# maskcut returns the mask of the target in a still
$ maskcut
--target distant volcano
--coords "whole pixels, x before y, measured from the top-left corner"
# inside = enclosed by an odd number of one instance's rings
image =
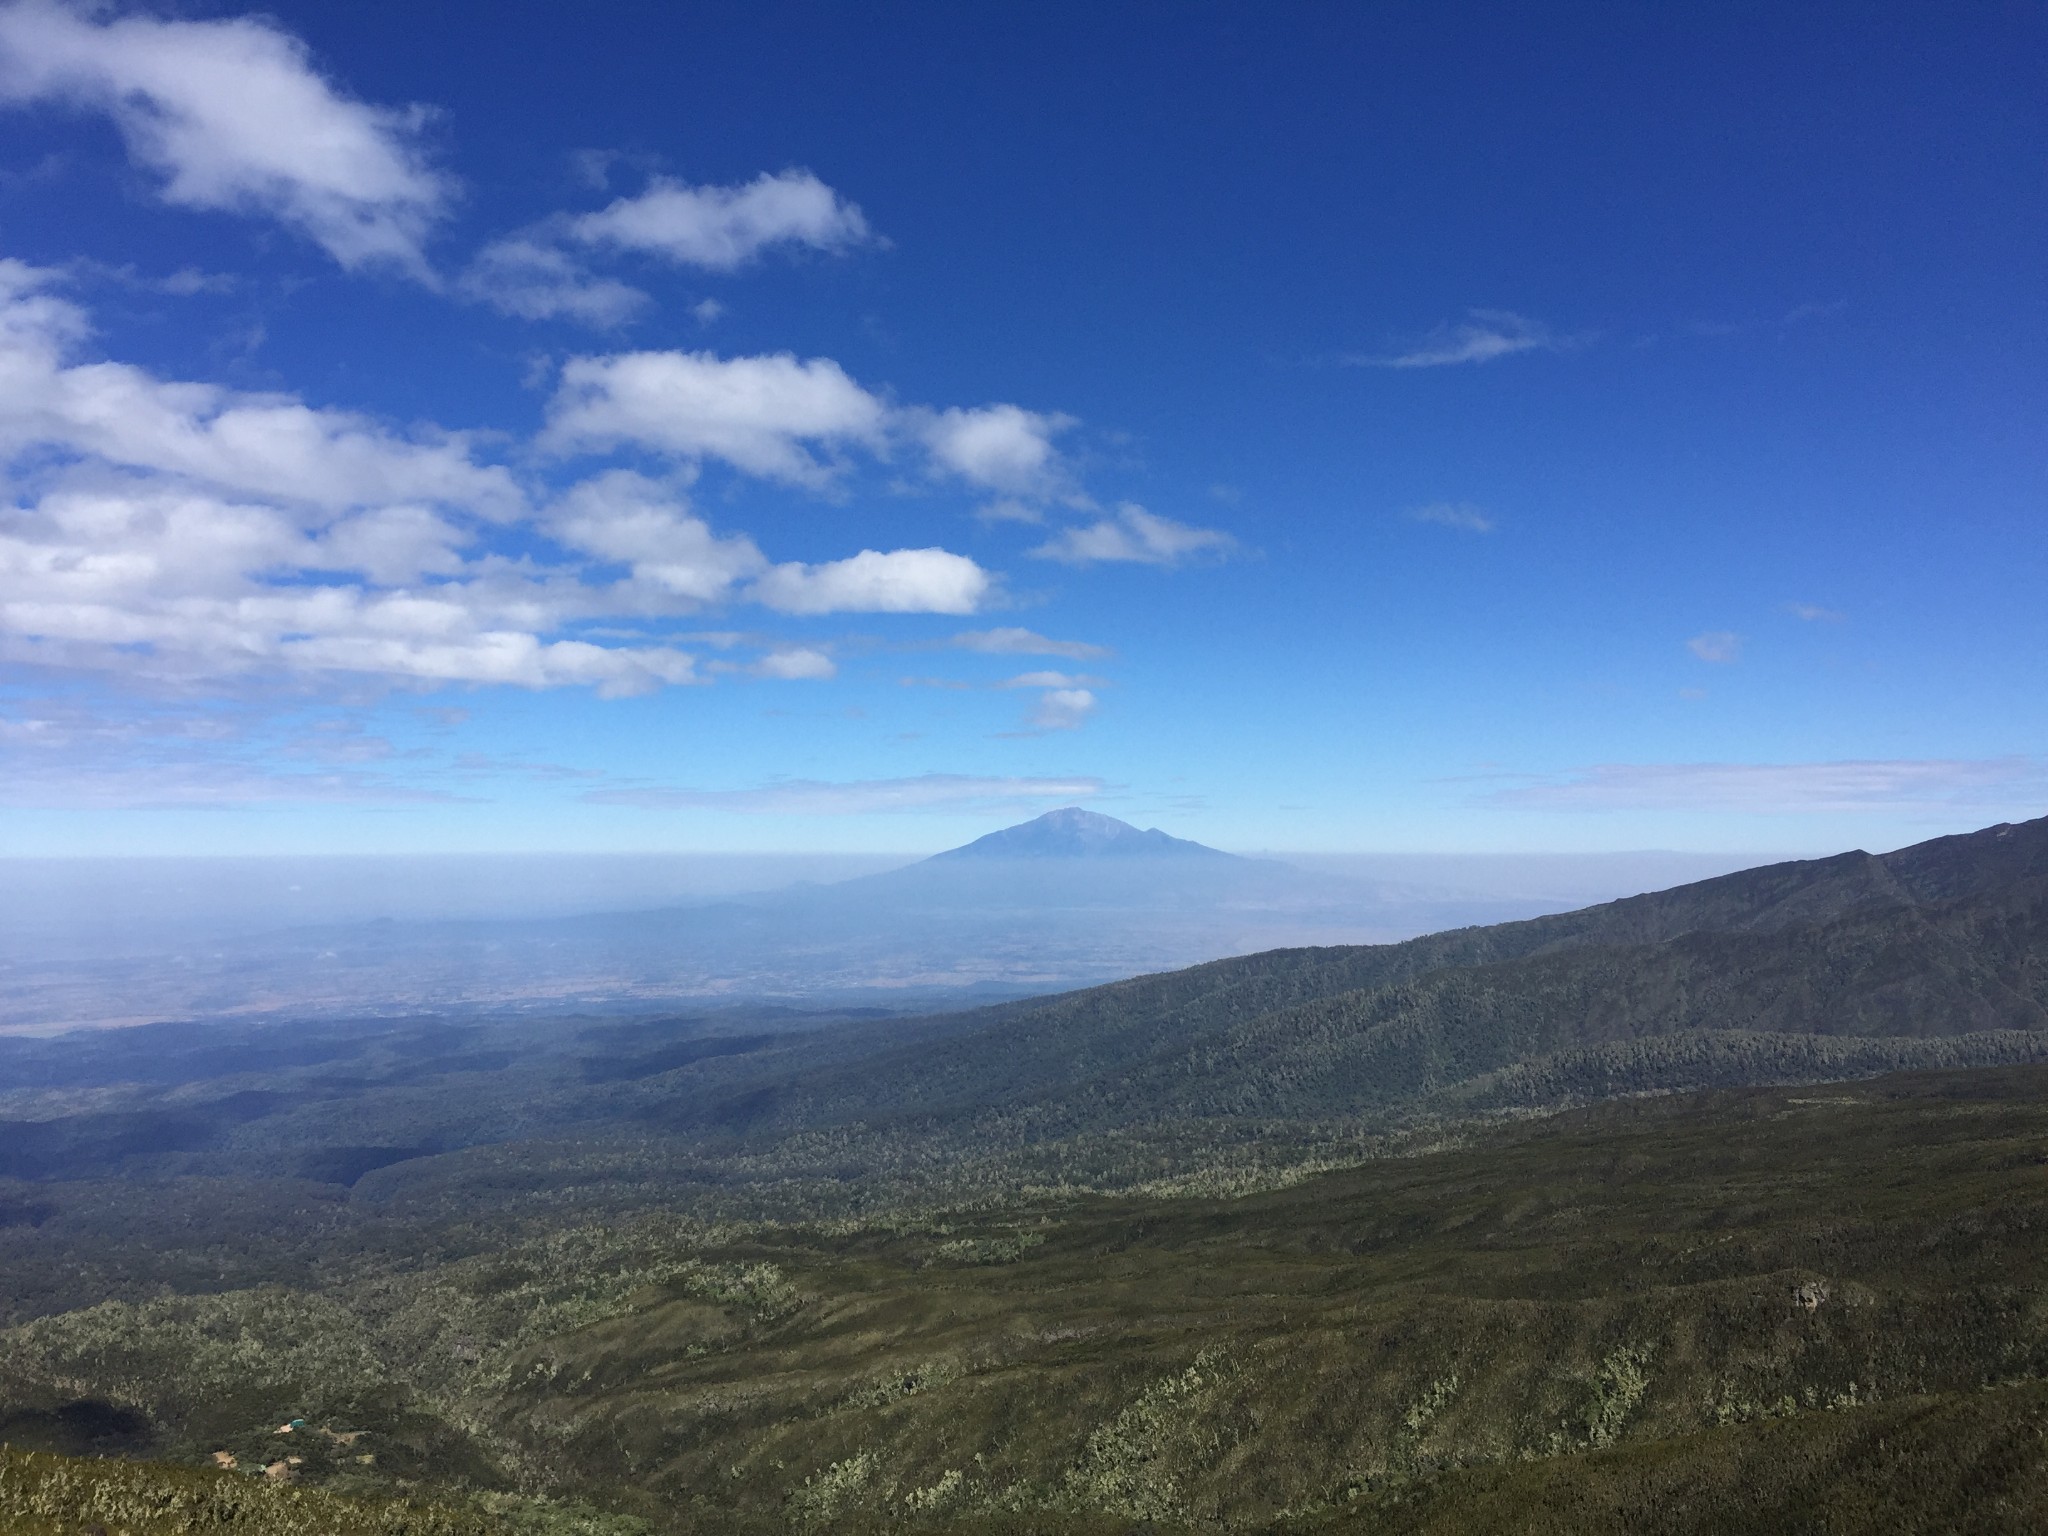
[[[984,836],[958,848],[945,851],[926,861],[991,858],[1072,859],[1159,857],[1236,860],[1236,856],[1153,829],[1142,830],[1115,818],[1073,806],[1048,812],[1032,820]]]

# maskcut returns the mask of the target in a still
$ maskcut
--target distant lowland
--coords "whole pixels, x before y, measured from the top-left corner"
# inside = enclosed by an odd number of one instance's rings
[[[7,871],[16,889],[0,889],[0,1031],[269,1013],[348,1014],[576,1006],[638,1011],[702,999],[931,1010],[1037,994],[1281,946],[1390,941],[1440,929],[1554,912],[1728,863],[1676,855],[1511,861],[1412,858],[1307,867],[1287,859],[1239,856],[1070,807],[916,862],[807,858],[704,861],[653,858],[67,861]]]
[[[705,998],[688,1007],[279,1012],[0,1040],[0,1528],[398,1532],[1215,1531],[1385,1532],[2034,1531],[2048,1495],[2048,818],[1872,853],[1777,863],[1595,905],[1375,944],[1293,945],[940,1013],[841,996]],[[1304,874],[1068,810],[905,868],[729,906],[725,940],[770,957],[797,935],[852,974],[912,928],[964,951],[1018,910],[1043,916],[1018,949],[1089,938],[1142,894],[1153,912],[1267,912],[1302,895]],[[651,944],[594,917],[537,923],[560,944]]]

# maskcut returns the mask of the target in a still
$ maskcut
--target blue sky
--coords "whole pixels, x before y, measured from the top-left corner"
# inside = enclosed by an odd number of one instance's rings
[[[20,853],[928,849],[1073,801],[1228,847],[1343,851],[1879,848],[2048,809],[2045,197],[2047,13],[2039,6],[461,5],[368,3],[142,9],[0,4],[0,389],[0,850]]]

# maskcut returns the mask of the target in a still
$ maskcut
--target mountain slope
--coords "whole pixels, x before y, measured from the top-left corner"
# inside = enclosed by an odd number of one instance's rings
[[[1211,1115],[1320,1119],[1512,1097],[1510,1073],[1548,1096],[1744,1079],[1746,1058],[1765,1079],[2035,1056],[2048,1050],[2048,819],[1933,842],[1881,857],[1862,853],[1777,865],[1571,913],[1381,946],[1269,952],[957,1018],[881,1057],[801,1076],[757,1097],[756,1130],[902,1117],[955,1118],[1030,1108],[1042,1134]]]
[[[125,1421],[146,1454],[206,1464],[222,1449],[249,1467],[289,1443],[309,1483],[379,1492],[522,1486],[643,1515],[663,1536],[877,1530],[1117,1533],[1132,1531],[2018,1531],[2048,1492],[2048,1317],[2037,1281],[2048,1261],[2041,1150],[2048,1135],[2048,1068],[1891,1078],[1828,1091],[1759,1089],[1634,1100],[1490,1128],[1426,1155],[1384,1157],[1237,1198],[1105,1196],[1046,1190],[1006,1204],[806,1223],[711,1224],[665,1201],[634,1220],[600,1220],[578,1189],[537,1224],[465,1207],[447,1227],[376,1228],[317,1263],[224,1287],[214,1271],[0,1329],[0,1431],[45,1443],[95,1419]],[[155,1250],[218,1251],[175,1211]],[[597,1536],[603,1523],[501,1520],[493,1529]],[[140,1491],[164,1475],[109,1467],[100,1475]],[[79,1499],[60,1531],[110,1517]],[[151,1204],[205,1196],[149,1184]],[[281,1443],[274,1426],[297,1416],[310,1433]]]

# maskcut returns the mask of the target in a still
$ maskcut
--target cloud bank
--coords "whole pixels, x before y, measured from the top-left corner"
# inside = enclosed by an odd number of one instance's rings
[[[10,502],[0,509],[0,659],[168,681],[255,675],[345,675],[391,682],[591,687],[619,695],[705,680],[695,655],[671,641],[619,644],[602,627],[621,618],[661,621],[723,603],[752,602],[783,613],[975,613],[995,580],[972,560],[941,549],[865,550],[839,560],[773,563],[745,534],[715,532],[678,484],[612,468],[551,493],[486,460],[475,436],[428,427],[403,432],[357,413],[311,407],[295,398],[164,379],[122,362],[75,360],[90,330],[86,314],[61,295],[62,274],[0,259],[0,450],[10,466]],[[662,354],[591,360],[590,377],[616,387],[574,395],[552,430],[610,441],[642,427],[631,411],[641,406],[675,450],[715,455],[760,476],[815,485],[825,472],[806,446],[863,435],[881,408],[831,363]],[[823,652],[771,643],[753,675],[788,678],[826,676]],[[684,401],[681,421],[657,419],[660,399]]]

